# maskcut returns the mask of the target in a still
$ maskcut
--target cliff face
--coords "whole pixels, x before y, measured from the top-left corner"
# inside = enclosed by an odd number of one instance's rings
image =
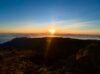
[[[30,72],[28,73],[31,74],[37,74],[35,71],[39,73],[40,74],[45,71],[49,72],[50,70],[51,74],[55,71],[56,72],[59,72],[60,74],[64,73],[63,74],[69,73],[76,74],[97,74],[99,73],[100,61],[99,56],[100,58],[100,41],[98,40],[81,40],[77,39],[63,38],[59,38],[53,37],[55,38],[16,38],[10,41],[0,45],[0,60],[1,58],[0,65],[1,69],[0,70],[2,72],[4,71],[9,73],[12,72],[15,72],[16,68],[17,69],[19,73],[20,71],[24,73]],[[8,70],[7,68],[12,69],[11,66],[15,67],[13,71]],[[20,68],[21,65],[22,71]],[[5,69],[2,67],[6,67]],[[47,74],[49,73],[44,73]],[[56,74],[58,73],[54,73]],[[19,67],[16,67],[17,66]],[[34,73],[33,72],[34,70]]]

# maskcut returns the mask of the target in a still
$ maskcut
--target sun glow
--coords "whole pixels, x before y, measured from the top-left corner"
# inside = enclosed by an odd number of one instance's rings
[[[49,33],[51,34],[55,34],[56,30],[54,28],[50,28],[52,29],[49,29]]]

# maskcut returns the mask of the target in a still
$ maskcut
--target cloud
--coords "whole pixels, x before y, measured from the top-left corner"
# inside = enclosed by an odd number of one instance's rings
[[[89,21],[75,20],[65,20],[63,21],[58,21],[55,23],[59,26],[61,26],[65,28],[78,28],[82,29],[83,28],[88,28],[86,27],[90,28],[88,27],[93,28],[91,27],[96,28],[100,28],[100,20],[95,20]]]
[[[96,33],[100,34],[99,30],[100,32],[100,20],[93,20],[89,21],[77,20],[63,20],[61,21],[57,21],[55,22],[56,26],[58,26],[62,28],[62,30],[66,31],[67,34],[67,32],[80,33],[90,33],[93,34],[91,33],[95,34],[93,33],[98,34]]]
[[[4,26],[3,24],[1,28],[0,26],[0,32],[4,32],[2,31],[7,32],[32,32],[30,33],[34,32],[32,33],[37,32],[39,32],[37,33],[42,32],[44,32],[42,33],[49,31],[47,30],[51,27],[53,27],[58,31],[56,32],[63,33],[86,33],[90,34],[88,33],[95,34],[100,34],[100,20],[94,20],[88,21],[80,20],[74,19],[76,20],[72,19],[74,20],[64,20],[49,22],[41,22],[37,23],[39,22],[28,21],[24,21],[16,23],[15,22],[11,23],[10,22],[7,26],[7,22]]]

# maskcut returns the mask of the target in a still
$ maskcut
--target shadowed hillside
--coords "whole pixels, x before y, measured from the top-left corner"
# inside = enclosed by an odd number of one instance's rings
[[[16,38],[10,41],[0,45],[0,60],[1,58],[0,65],[0,74],[99,74],[100,68],[100,41],[98,40],[83,40],[67,38],[53,37],[47,37],[45,38]]]

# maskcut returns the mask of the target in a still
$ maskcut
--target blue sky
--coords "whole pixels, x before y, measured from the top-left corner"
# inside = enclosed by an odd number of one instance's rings
[[[37,31],[33,29],[35,29],[40,30],[41,28],[41,32],[44,28],[47,28],[49,24],[55,23],[56,24],[55,28],[58,27],[60,28],[60,31],[68,33],[73,32],[72,30],[73,30],[77,33],[86,33],[88,30],[88,33],[100,34],[99,30],[100,28],[100,0],[0,0],[0,32],[22,32],[21,30],[23,29],[23,31],[26,30],[28,32]],[[31,29],[33,30],[30,30]]]

